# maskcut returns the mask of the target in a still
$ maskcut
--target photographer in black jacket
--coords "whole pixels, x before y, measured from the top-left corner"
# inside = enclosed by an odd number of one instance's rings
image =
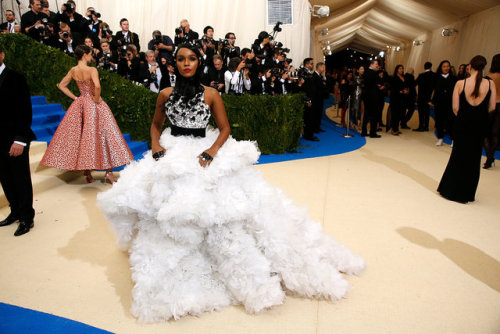
[[[196,32],[190,29],[190,25],[187,19],[182,19],[179,27],[175,29],[175,36],[174,43],[175,41],[175,46],[177,46],[184,43],[188,43],[196,40],[199,38],[199,34]]]
[[[116,33],[115,37],[119,47],[128,46],[126,45],[132,44],[136,46],[137,52],[140,52],[140,45],[139,38],[137,34],[130,31],[129,28],[129,22],[126,18],[122,18],[120,21],[120,26],[122,30]]]
[[[76,12],[76,4],[73,0],[69,0],[61,6],[61,9],[56,18],[58,22],[63,22],[69,25],[73,33],[77,33],[82,35],[82,36],[86,34],[86,29],[85,25],[86,21],[81,14]]]
[[[48,22],[48,16],[41,11],[42,9],[41,4],[39,0],[30,0],[30,8],[31,10],[23,14],[21,18],[21,28],[23,33],[36,40],[41,41],[45,26]]]
[[[204,85],[214,88],[220,93],[224,93],[225,81],[224,76],[225,70],[222,57],[219,55],[214,55],[212,59],[212,64],[208,66],[208,72],[202,76],[201,81]]]
[[[124,59],[123,57],[119,60],[118,69],[118,74],[138,83],[142,83],[144,76],[145,71],[147,71],[147,68],[141,64],[140,58],[139,58],[136,46],[130,43],[126,48],[126,53]]]
[[[86,21],[84,25],[86,29],[85,36],[87,36],[91,37],[95,45],[97,45],[100,39],[98,35],[100,30],[100,26],[102,22],[100,19],[101,15],[100,13],[96,12],[95,8],[93,7],[89,7],[88,9],[87,7],[86,17]]]
[[[271,48],[269,43],[271,39],[269,34],[265,31],[261,31],[258,36],[253,45],[252,44],[252,49],[256,57],[260,58],[262,65],[266,66],[272,61],[273,55]]]
[[[173,59],[173,52],[175,47],[170,37],[161,34],[160,30],[155,30],[152,35],[153,35],[153,39],[148,43],[148,50],[151,50],[155,52],[155,56],[157,60],[164,58],[169,62]]]
[[[241,53],[240,52],[240,48],[237,46],[235,46],[236,41],[236,37],[234,33],[230,32],[229,32],[225,35],[225,39],[221,54],[224,64],[226,65],[228,64],[230,59],[236,57],[240,57]]]

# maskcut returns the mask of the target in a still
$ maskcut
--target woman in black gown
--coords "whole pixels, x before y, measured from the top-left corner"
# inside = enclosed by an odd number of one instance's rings
[[[391,84],[390,106],[391,110],[391,135],[398,135],[402,133],[399,130],[399,125],[401,121],[405,106],[408,104],[409,86],[405,79],[404,74],[404,69],[403,65],[397,65],[395,69]]]
[[[466,203],[475,200],[475,194],[479,180],[482,149],[488,117],[488,111],[495,110],[496,92],[495,84],[491,80],[483,79],[483,70],[486,64],[486,59],[479,55],[472,58],[469,66],[471,76],[464,80],[460,80],[456,83],[453,94],[453,110],[457,117],[455,127],[455,138],[451,156],[438,188],[438,192],[447,199],[462,203]]]

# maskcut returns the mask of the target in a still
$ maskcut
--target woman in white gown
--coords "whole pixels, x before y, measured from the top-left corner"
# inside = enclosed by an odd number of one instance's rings
[[[123,170],[117,183],[109,190],[98,195],[98,204],[113,227],[120,247],[129,252],[134,287],[132,313],[142,322],[166,321],[172,317],[176,319],[187,314],[198,315],[206,311],[219,310],[231,304],[243,304],[248,312],[254,313],[284,302],[285,292],[299,296],[337,300],[346,294],[349,285],[340,273],[358,274],[365,268],[364,261],[324,233],[320,224],[311,220],[306,210],[298,206],[279,189],[269,184],[252,165],[258,160],[259,152],[255,142],[235,140],[229,136],[230,130],[222,99],[216,90],[199,84],[201,68],[199,51],[191,45],[182,45],[175,54],[177,81],[174,89],[168,88],[160,93],[151,130],[152,154],[137,162],[133,162]],[[219,130],[207,128],[211,113],[215,119]],[[167,116],[174,126],[160,132]]]

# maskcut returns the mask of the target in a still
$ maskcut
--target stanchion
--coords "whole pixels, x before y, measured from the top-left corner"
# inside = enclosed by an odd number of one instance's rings
[[[348,96],[347,104],[348,108],[346,110],[346,133],[341,135],[342,136],[345,138],[349,138],[353,137],[353,136],[349,134],[350,124],[350,116],[351,100],[351,96]]]

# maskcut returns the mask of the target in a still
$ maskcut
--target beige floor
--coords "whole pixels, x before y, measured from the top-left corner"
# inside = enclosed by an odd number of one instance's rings
[[[435,147],[433,134],[407,131],[400,137],[385,135],[381,139],[371,140],[359,150],[343,155],[256,166],[270,182],[280,187],[297,202],[307,207],[313,218],[321,222],[328,233],[365,258],[368,268],[360,277],[349,277],[352,287],[347,298],[336,303],[288,297],[283,305],[257,315],[247,315],[241,307],[230,307],[222,311],[160,324],[141,325],[130,315],[132,285],[127,254],[118,250],[107,222],[95,205],[96,194],[110,187],[100,182],[87,185],[81,177],[38,195],[35,200],[36,216],[35,228],[27,235],[17,238],[12,236],[16,226],[0,228],[0,301],[62,316],[117,333],[399,333],[500,333],[500,167],[482,172],[476,202],[464,206],[441,198],[435,191],[450,153],[449,146]],[[5,206],[0,211],[0,218],[9,212]]]

